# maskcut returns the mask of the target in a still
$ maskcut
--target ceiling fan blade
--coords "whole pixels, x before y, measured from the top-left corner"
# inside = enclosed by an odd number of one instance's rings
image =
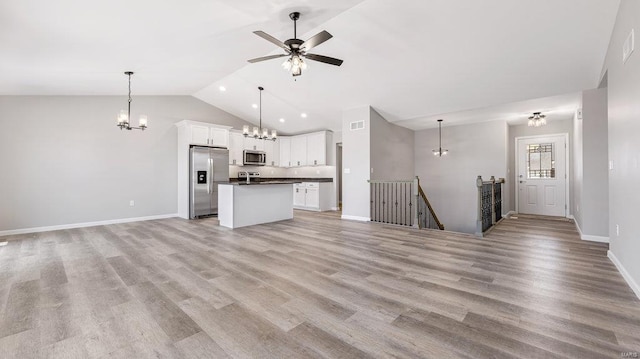
[[[288,46],[284,44],[284,43],[270,35],[262,31],[254,31],[254,35],[255,34],[259,36],[285,50],[289,52],[291,51]]]
[[[323,31],[315,35],[303,43],[300,47],[303,51],[308,51],[312,48],[317,46],[323,43],[333,37],[329,32],[323,30]]]
[[[273,55],[256,58],[248,60],[248,62],[253,63],[259,62],[263,61],[277,58],[281,57],[290,56],[287,54],[280,54],[276,55]]]
[[[321,55],[313,54],[305,54],[304,57],[308,59],[325,63],[337,66],[340,66],[343,62],[343,60],[338,59]]]

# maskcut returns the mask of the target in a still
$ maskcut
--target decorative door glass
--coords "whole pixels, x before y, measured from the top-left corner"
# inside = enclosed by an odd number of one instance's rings
[[[554,143],[541,143],[539,144],[531,144],[527,146],[527,179],[551,179],[555,178],[555,158]]]

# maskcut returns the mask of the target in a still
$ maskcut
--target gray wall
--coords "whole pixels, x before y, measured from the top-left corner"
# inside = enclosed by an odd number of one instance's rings
[[[640,281],[640,222],[638,218],[640,198],[638,187],[640,180],[640,142],[638,138],[640,130],[640,50],[637,43],[640,36],[640,0],[623,0],[620,6],[605,63],[604,69],[608,74],[608,129],[609,159],[614,161],[614,169],[609,172],[609,232],[611,236],[610,248],[637,285]],[[622,51],[623,43],[633,27],[636,32],[636,49],[626,63],[622,63]],[[616,235],[616,224],[619,225],[620,233]]]
[[[609,219],[608,169],[607,88],[584,91],[582,98],[582,120],[574,119],[574,131],[581,131],[580,133],[574,132],[575,139],[579,139],[576,150],[574,164],[575,171],[574,176],[574,215],[583,235],[609,237],[609,230],[608,225]]]
[[[441,157],[433,156],[432,151],[438,147],[438,129],[415,131],[415,172],[433,207],[440,220],[447,230],[471,233],[475,233],[477,217],[477,195],[476,178],[479,174],[488,180],[492,175],[498,178],[506,176],[507,143],[507,125],[504,120],[456,126],[446,126],[446,122],[442,129],[442,147],[450,150],[448,155]]]
[[[379,114],[375,110],[371,109],[370,117],[371,123],[371,179],[378,180],[405,180],[414,178],[414,131],[394,124],[390,123]]]
[[[186,119],[239,127],[247,122],[190,96],[135,96],[132,105],[132,118],[136,119],[138,114],[146,114],[149,118],[149,129],[145,131],[121,131],[116,126],[116,116],[120,109],[126,108],[126,96],[0,96],[0,162],[2,166],[0,173],[0,231],[177,213],[177,207],[177,133],[174,123]],[[135,207],[128,206],[130,199],[135,201]]]
[[[342,121],[343,166],[344,170],[342,182],[343,188],[343,205],[342,216],[346,218],[370,219],[370,194],[368,181],[370,178],[370,136],[371,132],[370,111],[370,106],[363,106],[357,108],[344,111]],[[362,120],[365,124],[364,129],[352,131],[349,123]],[[346,173],[347,169],[351,173]]]
[[[526,124],[510,126],[508,128],[509,135],[508,138],[508,176],[506,179],[506,185],[508,189],[507,204],[505,207],[510,211],[515,211],[515,174],[516,176],[515,167],[516,156],[515,139],[519,137],[544,135],[565,133],[569,133],[569,144],[567,150],[572,149],[573,135],[573,124],[571,119],[565,120],[552,120],[548,121],[547,125],[539,127],[530,127]],[[570,153],[569,158],[568,170],[570,185],[570,191],[572,191],[573,171],[573,157]],[[572,195],[570,192],[570,203],[567,204],[569,208],[573,208],[572,203]]]

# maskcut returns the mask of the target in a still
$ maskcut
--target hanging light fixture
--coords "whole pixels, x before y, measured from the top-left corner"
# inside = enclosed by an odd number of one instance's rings
[[[307,65],[300,55],[296,53],[292,53],[291,57],[286,60],[282,65],[286,71],[291,72],[292,76],[299,76],[302,74],[302,70],[307,70]]]
[[[439,127],[439,148],[436,150],[432,150],[434,156],[438,156],[440,157],[447,154],[448,152],[448,150],[442,148],[441,133],[441,124],[443,121],[443,119],[439,119],[437,120]]]
[[[267,140],[271,140],[275,141],[277,137],[277,133],[276,130],[272,130],[270,134],[267,128],[263,129],[261,124],[262,120],[262,92],[264,88],[260,86],[258,88],[260,92],[259,113],[259,127],[254,126],[250,134],[250,129],[248,125],[243,125],[243,134],[246,138],[250,136],[258,139]]]
[[[117,118],[117,125],[121,130],[123,129],[130,130],[135,129],[139,129],[144,131],[147,127],[148,123],[148,119],[146,115],[141,115],[139,118],[139,127],[130,127],[131,104],[132,100],[131,95],[131,76],[135,72],[127,71],[123,73],[128,76],[129,87],[128,98],[128,106],[127,110],[121,110]]]
[[[541,114],[541,112],[534,112],[533,115],[528,118],[528,126],[531,127],[538,127],[546,125],[546,116]]]

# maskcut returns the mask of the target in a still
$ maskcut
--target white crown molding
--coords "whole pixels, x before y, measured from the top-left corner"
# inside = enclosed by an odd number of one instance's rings
[[[177,213],[169,214],[139,217],[117,219],[91,222],[87,222],[70,224],[50,226],[36,227],[20,229],[0,231],[0,237],[4,236],[51,231],[68,229],[88,227],[124,223],[153,220],[178,217]]]

